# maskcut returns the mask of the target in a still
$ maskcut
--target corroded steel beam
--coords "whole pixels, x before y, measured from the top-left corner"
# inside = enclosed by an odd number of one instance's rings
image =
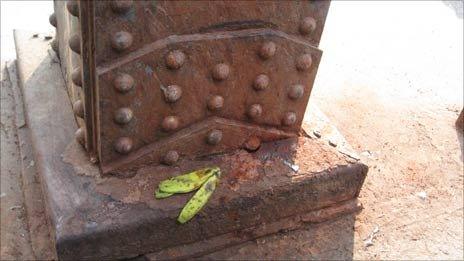
[[[318,47],[329,5],[329,1],[66,1],[55,1],[55,13],[50,18],[51,24],[57,27],[57,44],[69,93],[80,128],[75,136],[88,150],[91,160],[99,163],[103,172],[128,176],[140,167],[149,164],[163,164],[174,165],[181,158],[194,158],[244,148],[255,151],[262,143],[298,135],[322,54]]]

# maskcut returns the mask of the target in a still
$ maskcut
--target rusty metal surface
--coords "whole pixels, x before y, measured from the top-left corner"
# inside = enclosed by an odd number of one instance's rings
[[[80,69],[66,70],[67,76],[83,91],[79,98],[84,106],[74,111],[83,129],[76,132],[76,138],[87,146],[92,161],[98,161],[103,172],[120,174],[150,164],[162,164],[175,165],[178,158],[194,158],[244,147],[253,150],[259,149],[260,143],[298,135],[322,53],[318,47],[330,2],[326,1],[69,1],[57,5],[71,13],[71,19],[79,19],[79,27],[64,36],[74,54],[80,54]],[[209,122],[214,122],[214,126],[204,126]],[[60,30],[60,18],[56,27]],[[182,139],[173,139],[182,135]]]
[[[113,66],[100,71],[99,81],[100,93],[101,145],[101,164],[122,158],[113,148],[114,141],[121,137],[130,137],[133,141],[133,150],[169,137],[178,130],[197,124],[209,117],[214,116],[266,127],[280,128],[285,131],[295,133],[299,130],[320,59],[320,51],[304,43],[272,30],[263,29],[183,36],[139,50],[138,56],[129,55]],[[135,81],[133,89],[129,93],[122,94],[115,89],[114,83],[119,74],[130,74]],[[177,70],[169,69],[166,65],[165,58],[171,50],[181,50],[186,56],[184,64]],[[115,122],[114,113],[121,108],[130,108],[133,113],[132,119],[126,125]],[[277,48],[274,56],[264,61],[259,55],[262,46],[269,42],[275,43]],[[312,64],[308,71],[298,71],[296,62],[303,54],[312,54]],[[175,102],[166,101],[166,88],[173,85],[179,86],[182,91],[181,97]],[[220,81],[214,79],[214,69],[219,64],[226,64],[229,68],[228,78]],[[252,86],[259,75],[269,76],[269,85],[263,90],[257,90]],[[208,109],[208,101],[217,95],[223,98],[223,107],[217,110]],[[292,86],[299,84],[304,86],[304,93],[296,99],[289,97]],[[170,116],[174,116],[178,122],[172,129],[163,127],[163,121]],[[287,112],[294,112],[297,116],[296,121],[288,126],[283,125]],[[260,105],[262,111],[258,114],[250,115],[253,105]],[[230,142],[231,148],[238,148],[243,144]],[[197,145],[216,151],[215,147],[204,144]],[[231,141],[238,136],[224,136],[224,140]]]
[[[155,41],[160,40],[172,35],[184,35],[217,31],[228,31],[255,28],[270,28],[294,35],[300,39],[318,47],[330,1],[253,1],[247,0],[245,1],[132,1],[127,9],[116,13],[110,1],[96,1],[95,18],[96,30],[101,40],[97,42],[96,49],[98,65],[118,59],[122,52],[112,49],[111,38],[118,32],[129,32],[133,38],[133,44],[122,53],[129,53]],[[307,17],[313,18],[315,22],[315,28],[308,31],[304,25]]]

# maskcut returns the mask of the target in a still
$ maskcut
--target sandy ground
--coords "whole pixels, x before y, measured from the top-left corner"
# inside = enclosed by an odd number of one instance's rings
[[[297,231],[286,231],[208,255],[204,258],[248,259],[252,258],[285,259],[463,259],[463,160],[464,150],[463,133],[454,127],[454,123],[463,107],[463,37],[462,2],[332,2],[321,46],[324,54],[311,99],[339,128],[370,168],[360,199],[365,208],[362,212]],[[2,81],[1,133],[1,248],[0,259],[27,259],[31,257],[28,229],[24,217],[17,151],[18,146],[14,130],[12,95],[8,85]],[[2,4],[2,27],[4,9]]]

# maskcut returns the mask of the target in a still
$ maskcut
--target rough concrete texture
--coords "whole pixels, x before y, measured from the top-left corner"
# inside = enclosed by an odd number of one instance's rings
[[[462,1],[440,2],[350,2],[334,1],[331,6],[321,46],[325,51],[311,101],[317,104],[341,130],[359,153],[361,158],[371,166],[371,171],[361,192],[361,200],[365,209],[355,217],[349,216],[295,231],[282,231],[278,234],[258,239],[202,258],[257,259],[421,259],[463,259],[463,144],[462,131],[455,130],[455,122],[462,108],[463,87],[463,42]],[[21,242],[21,235],[15,231],[4,232],[7,226],[15,227],[14,219],[4,222],[2,217],[2,248],[4,236],[16,242]],[[12,179],[7,179],[3,161],[11,155],[2,145],[2,194],[5,186],[15,186]],[[12,256],[22,260],[21,251]],[[372,234],[372,245],[368,242]]]

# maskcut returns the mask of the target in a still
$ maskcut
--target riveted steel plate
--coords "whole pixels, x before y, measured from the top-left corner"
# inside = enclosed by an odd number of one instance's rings
[[[112,48],[111,39],[116,32],[124,31],[130,33],[133,37],[133,44],[123,53],[129,53],[137,50],[145,45],[172,35],[179,35],[229,30],[237,30],[251,28],[272,28],[295,36],[315,46],[319,43],[330,1],[259,1],[246,0],[242,1],[134,1],[127,10],[115,12],[110,1],[95,1],[95,20],[96,32],[99,39],[96,43],[97,64],[109,62],[119,58],[121,53]],[[314,18],[315,26],[311,33],[301,34],[300,26],[306,17]]]
[[[163,120],[169,116],[177,117],[179,123],[176,130],[180,130],[211,116],[215,116],[261,126],[278,128],[291,133],[297,133],[300,128],[321,55],[321,51],[304,42],[280,32],[268,29],[255,29],[229,32],[200,34],[172,37],[145,47],[134,53],[122,58],[111,67],[102,68],[99,72],[100,106],[102,163],[105,164],[121,157],[113,148],[116,140],[120,137],[131,137],[134,151],[148,144],[160,141],[176,132],[162,129]],[[132,91],[122,94],[115,89],[115,81],[119,74],[129,74],[135,81]],[[166,66],[165,58],[173,49],[185,53],[185,61],[179,69],[173,70]],[[130,108],[133,112],[132,120],[124,126],[114,121],[114,113],[121,108]],[[167,102],[163,90],[171,85],[178,85],[182,91],[181,97],[176,102]],[[228,79],[220,80],[214,79],[214,69],[219,64],[226,64],[229,68]],[[260,56],[261,47],[270,42],[275,43],[276,50],[273,56],[265,60]],[[208,107],[208,101],[214,96],[223,96],[223,108],[211,111]],[[255,90],[254,83],[258,75],[266,75],[270,81],[264,90]],[[306,54],[311,56],[311,66],[305,71],[298,70],[298,59]],[[304,87],[302,96],[296,99],[289,98],[290,88],[296,84]],[[262,113],[256,117],[250,117],[250,108],[257,103],[262,107]],[[296,121],[288,127],[283,124],[287,113],[295,113]],[[224,137],[224,139],[233,139],[233,137]]]

